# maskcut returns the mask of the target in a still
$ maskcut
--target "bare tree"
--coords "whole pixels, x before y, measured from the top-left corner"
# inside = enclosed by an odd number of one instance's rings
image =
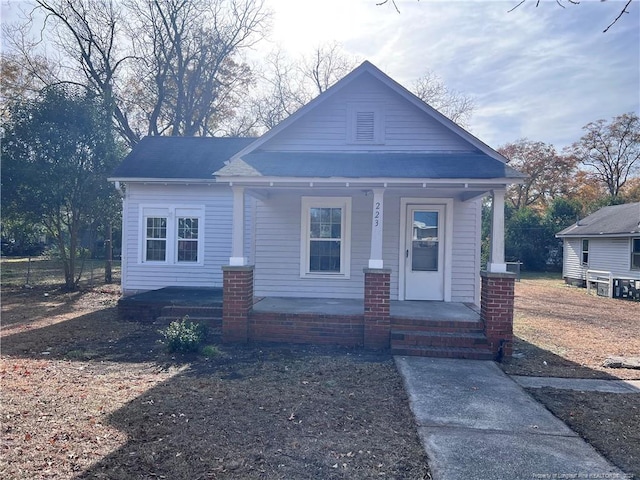
[[[230,111],[235,104],[234,92],[246,88],[251,80],[251,72],[245,64],[237,62],[235,58],[240,49],[248,47],[261,38],[262,29],[268,18],[261,1],[249,0],[235,0],[231,2],[203,0],[147,0],[143,3],[131,4],[137,21],[132,27],[139,33],[134,39],[136,47],[145,60],[141,65],[146,91],[139,106],[146,114],[149,122],[149,134],[191,135],[212,133],[218,120]]]
[[[440,77],[433,72],[429,71],[424,75],[414,82],[412,90],[418,97],[453,121],[465,127],[472,114],[475,107],[473,99],[455,90],[448,88]]]
[[[261,93],[257,98],[253,99],[251,109],[256,117],[258,125],[263,129],[268,129],[272,128],[318,95],[325,91],[357,66],[357,59],[344,52],[338,43],[333,43],[318,46],[309,54],[303,55],[297,60],[289,59],[283,51],[278,50],[269,55],[266,61],[266,68],[259,81]]]
[[[602,119],[589,123],[583,127],[585,133],[578,142],[573,144],[571,151],[582,164],[592,170],[595,176],[606,188],[611,198],[617,198],[628,179],[640,170],[640,119],[637,114],[631,112],[614,117],[609,124]]]
[[[624,14],[628,14],[629,12],[627,9],[633,0],[627,0],[625,5],[616,17],[602,32],[605,33],[616,23],[617,23]],[[509,13],[513,11],[525,3],[528,0],[520,0],[515,6],[508,11]],[[579,0],[566,0],[567,4],[573,5],[575,6],[581,3]],[[555,3],[562,8],[566,8],[565,3],[561,0],[555,0]],[[540,0],[535,0],[535,5],[537,8],[540,4]],[[606,0],[601,0],[601,2],[608,1]]]
[[[35,0],[37,12],[43,12],[42,41],[55,43],[62,55],[58,81],[81,83],[99,93],[109,107],[120,135],[132,146],[144,134],[194,135],[211,133],[217,119],[235,114],[234,107],[238,102],[238,89],[246,86],[251,77],[250,69],[237,59],[240,50],[261,38],[269,17],[262,0]],[[22,39],[24,30],[16,28],[11,32],[14,46],[25,44],[19,51],[26,60],[33,54]],[[40,18],[32,13],[26,20],[31,26]]]

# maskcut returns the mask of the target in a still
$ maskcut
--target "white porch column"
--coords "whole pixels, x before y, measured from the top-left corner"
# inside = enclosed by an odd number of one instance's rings
[[[236,186],[232,186],[233,198],[232,238],[232,245],[231,256],[229,260],[229,266],[243,266],[247,265],[247,259],[244,255],[244,187]]]
[[[491,236],[491,245],[490,258],[487,267],[487,272],[507,272],[504,254],[504,218],[505,190],[494,190],[492,193],[492,213]]]
[[[383,235],[383,203],[384,189],[382,188],[373,189],[372,229],[371,232],[371,242],[370,257],[368,263],[368,268],[373,269],[380,269],[384,268],[382,255]]]

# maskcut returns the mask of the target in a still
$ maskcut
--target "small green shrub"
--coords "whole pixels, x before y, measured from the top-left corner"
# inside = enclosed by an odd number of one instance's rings
[[[204,325],[188,321],[189,316],[185,316],[181,321],[174,321],[170,323],[168,327],[160,332],[164,337],[167,347],[170,352],[192,352],[198,350],[206,335],[206,330]]]
[[[215,357],[219,356],[221,352],[219,350],[215,345],[206,345],[202,348],[200,353],[204,356],[208,358]]]

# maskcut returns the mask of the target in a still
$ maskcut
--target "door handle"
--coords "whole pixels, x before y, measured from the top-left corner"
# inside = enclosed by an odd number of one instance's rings
[[[410,250],[406,249],[405,258],[408,258],[409,256],[409,251]]]

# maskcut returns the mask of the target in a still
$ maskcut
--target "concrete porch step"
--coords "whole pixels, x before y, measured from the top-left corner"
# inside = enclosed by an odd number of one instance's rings
[[[487,346],[488,342],[484,333],[480,331],[474,332],[466,332],[414,331],[392,330],[390,336],[392,348],[398,348],[418,346],[451,347],[480,348]]]
[[[417,346],[395,347],[392,344],[391,355],[412,356],[432,357],[441,358],[466,359],[481,360],[493,360],[493,356],[488,349],[477,348],[447,347],[423,346]]]
[[[392,331],[430,332],[455,333],[482,333],[484,330],[484,325],[481,320],[471,321],[442,320],[415,319],[391,317],[390,323]]]

